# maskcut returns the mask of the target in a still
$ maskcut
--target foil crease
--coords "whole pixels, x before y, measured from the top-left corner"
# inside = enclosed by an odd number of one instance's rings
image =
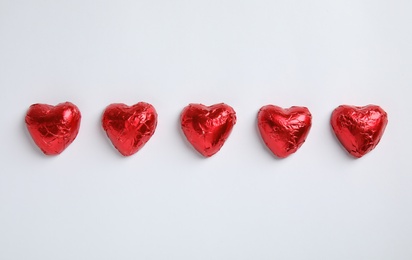
[[[280,158],[285,158],[294,153],[300,148],[305,141],[310,130],[312,118],[310,111],[305,107],[300,107],[294,106],[286,109],[272,105],[268,105],[261,108],[258,113],[258,129],[265,144],[273,154]]]
[[[27,128],[33,140],[45,155],[56,155],[62,153],[75,139],[79,131],[81,118],[81,114],[77,106],[69,102],[65,102],[54,106],[46,104],[34,104],[30,106],[26,114],[25,120]]]
[[[233,108],[223,103],[207,106],[200,104],[190,104],[183,109],[181,116],[181,128],[189,143],[202,155],[206,157],[209,157],[217,153],[222,147],[229,136],[236,122],[236,114]]]
[[[154,107],[150,104],[144,102],[140,102],[132,106],[128,106],[124,104],[112,104],[106,107],[102,117],[102,126],[113,145],[123,156],[129,156],[137,152],[147,143],[154,133],[157,125],[157,113]]]
[[[332,128],[337,138],[345,149],[354,157],[359,158],[371,151],[378,145],[383,135],[388,122],[387,114],[381,107],[374,105],[369,105],[362,107],[345,105],[341,105],[332,112],[331,123]]]

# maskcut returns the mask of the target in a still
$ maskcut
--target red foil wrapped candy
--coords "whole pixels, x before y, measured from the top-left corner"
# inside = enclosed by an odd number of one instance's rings
[[[113,145],[123,156],[129,156],[139,151],[152,136],[154,134],[157,124],[157,114],[155,109],[151,104],[140,102],[132,106],[128,106],[124,104],[110,104],[104,111],[102,119],[102,125]]]
[[[378,144],[383,134],[388,122],[387,114],[381,107],[374,105],[369,105],[361,107],[345,105],[341,105],[332,112],[331,121],[331,125],[336,136],[345,149],[354,157],[359,158],[374,149]]]
[[[57,155],[64,151],[75,139],[79,131],[81,118],[81,114],[78,108],[73,104],[69,102],[65,102],[54,106],[46,104],[35,104],[31,105],[27,112],[25,119],[26,125],[29,132],[36,145],[47,155]]]
[[[217,153],[222,147],[229,136],[236,122],[236,114],[232,107],[222,103],[210,106],[206,106],[201,104],[190,104],[183,109],[181,116],[181,125],[183,132],[187,139],[197,151],[205,157],[209,157]]]
[[[286,109],[272,105],[268,105],[262,107],[258,113],[258,127],[261,135],[264,142],[274,155],[280,158],[284,158],[296,152],[302,145],[305,141],[311,127],[311,123],[312,117],[310,111],[305,107],[300,107],[294,106]]]

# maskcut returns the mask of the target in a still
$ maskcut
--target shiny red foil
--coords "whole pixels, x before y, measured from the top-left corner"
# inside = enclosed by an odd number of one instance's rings
[[[378,144],[384,132],[388,121],[387,114],[381,107],[374,105],[369,105],[361,107],[345,105],[341,105],[332,112],[331,121],[331,125],[336,136],[345,149],[354,157],[359,158],[363,156],[375,148]]]
[[[284,158],[296,152],[302,145],[305,141],[311,127],[312,116],[309,110],[305,107],[300,107],[294,106],[286,109],[272,105],[268,105],[262,107],[258,113],[258,127],[263,140],[266,145],[274,155],[280,158]]]
[[[73,104],[69,102],[65,102],[54,106],[46,104],[35,104],[31,105],[26,114],[25,120],[27,128],[36,145],[47,155],[57,155],[64,151],[75,139],[79,131],[81,118],[81,114],[78,108]]]
[[[183,132],[187,139],[197,151],[205,157],[209,157],[217,153],[222,147],[229,136],[236,122],[236,114],[232,107],[222,103],[210,106],[206,106],[201,104],[190,104],[183,109],[181,116],[181,125]]]
[[[124,104],[112,104],[106,107],[102,117],[102,125],[113,145],[123,156],[129,156],[139,151],[152,136],[154,134],[157,124],[157,114],[155,109],[151,104],[140,102],[132,106],[128,106]]]

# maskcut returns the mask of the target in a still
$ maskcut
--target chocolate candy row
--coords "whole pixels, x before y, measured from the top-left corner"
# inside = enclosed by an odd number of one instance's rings
[[[69,102],[65,102],[54,106],[46,104],[32,104],[28,110],[25,119],[27,128],[36,145],[47,155],[56,155],[62,153],[75,139],[80,129],[81,114],[77,106]],[[129,156],[139,151],[150,139],[154,134],[157,124],[157,113],[153,105],[143,102],[130,106],[119,103],[107,105],[102,117],[102,126],[113,145],[122,155]],[[332,128],[337,138],[345,149],[354,157],[359,158],[374,149],[381,139],[388,121],[386,112],[377,105],[369,105],[362,107],[341,105],[332,112],[331,121]],[[296,152],[306,140],[312,124],[312,117],[310,111],[305,107],[294,106],[289,108],[283,108],[272,105],[266,105],[261,108],[257,115],[257,123],[262,139],[272,153],[279,158],[284,158]],[[199,104],[190,104],[184,108],[181,114],[181,128],[189,143],[201,154],[206,157],[210,157],[219,151],[229,136],[236,122],[236,114],[233,108],[223,103],[210,106]]]

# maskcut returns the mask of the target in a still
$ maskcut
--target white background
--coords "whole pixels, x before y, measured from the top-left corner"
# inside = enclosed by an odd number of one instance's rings
[[[412,106],[410,90],[412,81],[412,3],[408,0],[262,1],[258,0],[160,1],[100,1],[84,0],[56,1],[0,0],[0,138],[0,260],[119,259],[346,259],[412,259],[412,163],[411,157]],[[331,111],[340,104],[365,105],[371,103],[379,105],[389,114],[389,124],[381,141],[375,150],[357,161],[349,157],[333,135],[329,123]],[[24,115],[32,103],[55,104],[70,100],[79,107],[83,116],[79,135],[69,148],[57,157],[45,157],[31,140],[24,125]],[[122,158],[108,141],[100,124],[101,113],[109,103],[122,102],[130,105],[143,100],[154,105],[160,115],[156,133],[140,152],[129,158]],[[179,116],[184,106],[191,102],[208,104],[224,102],[236,109],[238,120],[229,139],[218,154],[208,159],[202,158],[188,145],[180,131]],[[256,126],[256,115],[260,107],[270,103],[285,107],[294,105],[307,106],[313,114],[313,126],[306,142],[297,153],[284,160],[274,158],[260,139]]]

